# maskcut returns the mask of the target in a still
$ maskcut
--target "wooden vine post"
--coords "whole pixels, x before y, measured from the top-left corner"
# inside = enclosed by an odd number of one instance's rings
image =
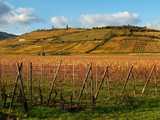
[[[109,66],[107,66],[106,70],[107,68],[107,75],[106,73],[107,80],[106,78],[107,86],[108,94],[111,95],[110,87],[110,83],[109,79],[110,81],[109,70]]]
[[[133,84],[133,93],[135,97],[136,95],[136,80],[134,75],[132,71]]]
[[[93,96],[94,90],[94,86],[93,73],[93,67],[91,67],[91,72],[90,76],[91,74],[90,80],[91,78],[90,83],[90,93],[91,101],[94,101],[92,100],[94,95]]]
[[[148,84],[149,84],[150,81],[154,71],[156,67],[156,65],[153,65],[153,66],[150,72],[146,82],[142,90],[141,95],[142,97],[146,89]]]
[[[32,105],[32,93],[33,95],[32,90],[32,81],[33,69],[32,71],[33,67],[32,63],[30,63],[29,66],[29,75],[30,87],[29,86],[30,94],[30,101]]]
[[[95,101],[96,100],[99,94],[100,90],[101,89],[104,82],[107,74],[108,74],[108,65],[105,69],[102,79],[99,84],[96,92],[94,96]]]
[[[155,74],[155,79],[154,77],[155,81],[155,95],[159,94],[158,93],[158,87],[157,78],[158,80],[157,75],[157,66],[156,68],[155,71],[156,69]]]
[[[22,99],[25,112],[28,112],[28,104],[25,96],[24,87],[22,75],[22,71],[23,65],[22,63],[18,64],[17,62],[17,70],[18,72],[15,84],[12,95],[11,103],[10,104],[10,108],[12,108],[14,99],[15,97],[16,91],[18,86],[18,82],[19,82],[19,86]]]
[[[133,67],[133,65],[132,65],[129,70],[127,77],[125,81],[124,86],[123,86],[121,95],[123,95],[123,94],[125,91],[126,87],[131,75],[132,75]]]
[[[1,98],[3,102],[3,107],[5,107],[6,106],[7,98],[8,97],[6,93],[6,87],[4,82],[2,82],[2,66],[0,62],[0,92]]]
[[[78,99],[80,101],[85,87],[87,81],[92,68],[92,64],[90,64],[88,68],[88,71],[87,71],[85,79],[83,81],[82,88],[81,86],[80,93]]]
[[[47,104],[49,105],[51,99],[51,95],[52,95],[55,84],[56,80],[58,76],[59,71],[62,63],[62,61],[60,61],[59,65],[56,71],[54,78],[53,78],[50,90],[48,97],[48,98]]]

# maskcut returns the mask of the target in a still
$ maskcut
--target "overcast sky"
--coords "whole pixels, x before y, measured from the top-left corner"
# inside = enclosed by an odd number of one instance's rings
[[[0,31],[4,31],[12,33],[19,34],[31,31],[36,29],[43,28],[51,28],[52,26],[57,27],[64,27],[68,24],[73,27],[91,27],[95,26],[118,25],[128,25],[126,24],[146,26],[159,29],[160,23],[160,0],[0,0]]]

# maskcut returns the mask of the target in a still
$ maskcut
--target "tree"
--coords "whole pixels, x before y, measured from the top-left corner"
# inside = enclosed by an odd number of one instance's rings
[[[53,24],[52,26],[52,30],[55,28]]]
[[[69,28],[68,23],[66,26],[66,30],[70,29]]]

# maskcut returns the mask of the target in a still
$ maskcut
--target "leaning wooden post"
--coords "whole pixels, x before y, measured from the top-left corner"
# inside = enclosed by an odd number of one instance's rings
[[[7,97],[8,97],[6,93],[6,85],[2,80],[2,64],[0,62],[0,93],[3,103],[3,107],[7,106],[6,105]]]
[[[63,91],[61,89],[60,94],[60,106],[62,110],[65,110],[65,102],[63,94]]]
[[[98,68],[97,67],[98,67],[96,63],[96,74],[95,86],[95,90],[97,90],[98,86]]]
[[[93,95],[94,88],[93,83],[93,65],[91,69],[91,73],[90,76],[91,74],[90,87],[90,93],[91,101],[93,101],[92,99]],[[91,103],[92,103],[93,102],[91,102]]]
[[[1,90],[2,86],[1,77],[2,79],[2,71],[1,73],[2,69],[1,62],[0,60],[0,90]],[[0,92],[1,92],[1,91],[0,91]]]
[[[105,70],[103,75],[102,80],[101,80],[97,90],[94,96],[94,102],[96,100],[99,94],[100,90],[101,89],[105,79],[107,73],[108,67],[108,65]]]
[[[75,86],[76,88],[75,83],[75,65],[73,63],[72,68],[72,85],[73,89],[72,93],[73,97],[72,95],[73,99],[75,95]]]
[[[16,92],[16,91],[18,84],[18,80],[19,80],[22,68],[22,62],[19,66],[17,63],[17,68],[18,72],[15,84],[15,87],[14,85],[12,96],[10,104],[10,108],[12,108],[14,99]]]
[[[148,84],[151,79],[153,73],[156,66],[157,65],[153,65],[153,66],[150,73],[149,74],[149,75],[145,84],[142,90],[141,95],[142,97],[144,93]]]
[[[39,91],[40,103],[43,104],[43,98],[41,86],[41,82],[43,79],[43,65],[42,63],[41,70],[41,77],[38,81],[38,87]]]
[[[121,95],[122,94],[123,94],[125,90],[130,77],[132,73],[133,67],[133,65],[132,65],[127,76],[127,80],[126,78],[125,83],[123,87]]]
[[[70,99],[70,109],[72,110],[73,98],[73,94],[71,94]]]
[[[23,102],[25,112],[28,112],[28,106],[27,101],[25,97],[24,88],[22,77],[22,68],[23,64],[22,63],[18,64],[17,62],[17,68],[18,72],[16,81],[15,86],[13,90],[12,99],[11,97],[10,109],[13,105],[14,97],[15,97],[16,91],[18,84],[18,80],[20,80],[20,90],[22,97],[21,95]]]
[[[23,103],[25,111],[26,112],[28,112],[28,104],[25,96],[24,87],[22,75],[22,69],[21,69],[19,78],[20,82],[20,88],[22,95]],[[23,64],[21,62],[22,66],[23,68]],[[19,65],[18,64],[18,66],[19,66]]]
[[[109,70],[109,65],[107,68],[107,80],[106,78],[107,86],[108,94],[111,95],[110,87],[110,83],[109,79],[110,81]]]
[[[0,61],[0,94],[2,97],[3,86],[2,88],[3,84],[2,86],[2,79],[1,81],[2,77],[2,66]]]
[[[29,65],[29,75],[30,87],[30,101],[32,105],[32,79],[33,69],[32,71],[33,67],[31,62]]]
[[[136,95],[136,80],[134,74],[132,72],[133,84],[133,93],[135,97]]]
[[[85,85],[88,79],[92,66],[92,64],[90,64],[88,70],[86,74],[86,76],[83,82],[82,87],[80,91],[79,97],[78,100],[80,101],[81,98],[85,87]]]
[[[62,62],[61,60],[59,64],[59,65],[56,71],[56,73],[52,82],[51,87],[48,98],[47,104],[49,105],[49,104],[51,97],[54,87],[55,83],[56,80],[61,66]]]
[[[158,88],[157,79],[157,68],[156,66],[155,77],[155,94],[156,96],[158,92]]]

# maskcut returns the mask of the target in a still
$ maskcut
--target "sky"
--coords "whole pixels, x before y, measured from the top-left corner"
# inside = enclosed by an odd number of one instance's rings
[[[160,29],[160,12],[159,14],[160,9],[159,4],[160,6],[160,0],[0,0],[0,31],[3,31],[16,34],[21,34],[32,31],[38,29],[45,29],[54,27],[59,28],[64,28],[67,24],[72,27],[80,27],[89,28],[98,26],[121,25],[129,25],[127,24],[133,25],[146,26],[151,28]]]

